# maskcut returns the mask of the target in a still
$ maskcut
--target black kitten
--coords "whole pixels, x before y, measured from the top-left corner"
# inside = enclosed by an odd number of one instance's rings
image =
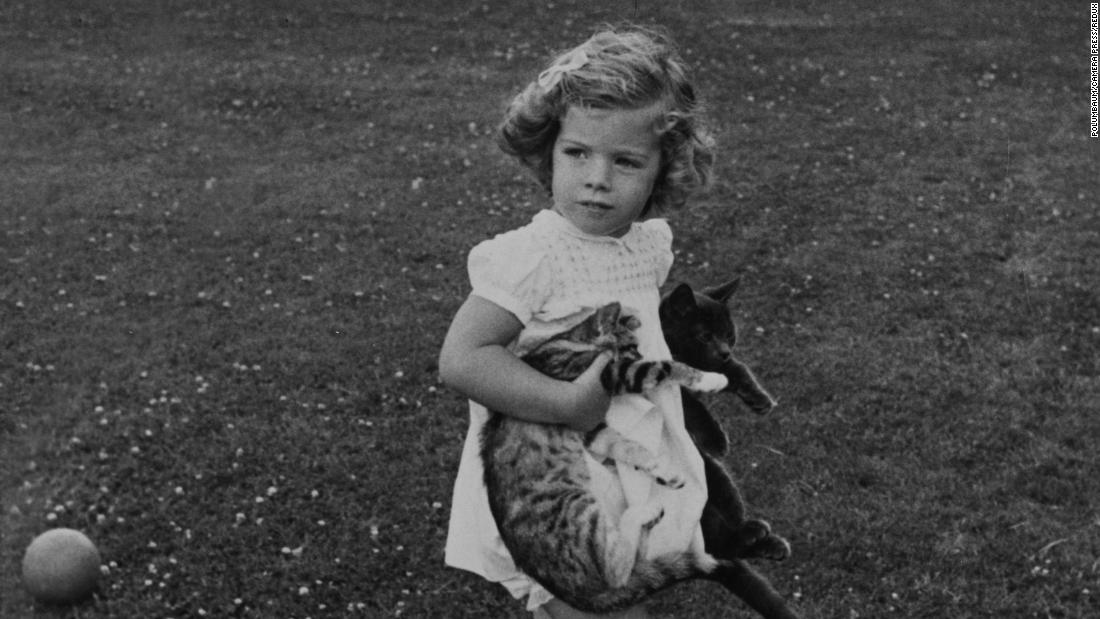
[[[745,519],[745,506],[738,487],[720,460],[729,449],[728,438],[721,426],[694,395],[682,390],[685,425],[704,460],[708,497],[701,521],[706,551],[721,561],[719,567],[705,577],[718,582],[768,619],[798,619],[799,615],[793,611],[765,578],[751,568],[743,559],[756,558],[783,560],[791,555],[788,541],[771,533],[769,525],[765,521]],[[697,368],[724,373],[730,381],[727,390],[735,393],[753,411],[763,414],[775,407],[776,402],[759,383],[749,368],[732,355],[731,349],[736,340],[736,332],[727,303],[739,285],[739,278],[697,294],[687,284],[681,284],[661,300],[660,315],[662,328],[673,358]]]

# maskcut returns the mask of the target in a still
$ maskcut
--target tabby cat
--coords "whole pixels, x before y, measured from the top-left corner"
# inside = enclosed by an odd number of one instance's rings
[[[593,612],[605,612],[634,605],[651,592],[687,578],[704,577],[718,581],[768,618],[797,619],[770,585],[740,559],[752,557],[782,559],[789,555],[789,546],[762,521],[746,520],[739,492],[715,455],[703,449],[709,496],[702,522],[707,551],[641,560],[646,533],[662,516],[659,505],[644,505],[626,510],[617,526],[588,490],[588,473],[583,451],[587,449],[598,460],[613,459],[648,471],[657,481],[677,488],[680,483],[673,470],[647,450],[604,425],[585,435],[561,426],[529,423],[494,412],[482,433],[482,456],[491,509],[502,537],[518,566],[554,594],[576,608]],[[745,366],[730,356],[728,347],[718,341],[733,335],[727,309],[714,314],[698,311],[701,304],[707,311],[725,303],[701,298],[698,304],[690,288],[682,287],[661,302],[662,327],[679,340],[673,351],[710,346],[718,353],[695,355],[723,373],[702,372],[678,361],[641,361],[633,334],[637,319],[622,316],[618,303],[606,306],[576,328],[546,341],[523,358],[536,369],[565,380],[576,378],[604,349],[617,353],[600,378],[611,393],[644,392],[669,380],[698,391],[733,390],[758,410],[774,403]],[[694,397],[693,417],[702,421],[702,431],[715,432],[722,450],[726,444],[723,431]],[[730,378],[752,384],[729,384]]]
[[[603,512],[599,502],[590,490],[585,450],[599,461],[611,460],[632,465],[652,475],[659,482],[676,488],[683,484],[673,469],[661,458],[603,423],[587,435],[564,426],[529,422],[493,412],[481,433],[481,455],[491,511],[503,540],[517,566],[553,594],[577,609],[603,613],[633,605],[647,594],[679,579],[714,571],[718,562],[702,551],[650,560],[643,560],[646,532],[662,518],[663,510],[658,502],[627,508],[620,518]],[[718,391],[728,386],[723,374],[702,372],[678,362],[642,360],[633,331],[639,324],[636,318],[623,316],[618,302],[602,307],[575,328],[549,339],[522,357],[532,367],[561,380],[574,380],[605,350],[614,354],[600,378],[609,393],[644,392],[670,381],[692,389]]]

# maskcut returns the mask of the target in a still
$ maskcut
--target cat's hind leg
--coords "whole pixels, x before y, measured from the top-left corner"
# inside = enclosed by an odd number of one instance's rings
[[[783,538],[773,533],[769,524],[765,520],[745,519],[745,506],[739,490],[728,472],[718,459],[702,452],[708,492],[708,497],[701,520],[703,534],[708,550],[717,556],[729,559],[757,558],[781,561],[789,558],[791,551],[790,544]]]
[[[753,559],[753,558],[783,561],[789,558],[791,554],[791,548],[789,542],[783,538],[772,533],[770,525],[766,521],[755,519],[748,519],[729,529],[720,543],[720,549],[715,549],[715,555],[727,558]]]
[[[611,589],[625,586],[644,547],[644,539],[650,531],[664,516],[664,509],[659,502],[651,501],[643,505],[627,508],[623,513],[617,527],[609,526],[605,529],[604,576]]]
[[[729,449],[729,438],[722,426],[696,397],[686,390],[681,388],[681,393],[685,426],[693,442],[704,456],[718,458],[728,453]]]
[[[640,444],[626,437],[616,430],[604,424],[586,436],[586,448],[599,460],[612,460],[618,463],[630,465],[650,475],[660,484],[676,489],[681,488],[685,482],[676,469],[667,459],[655,454]]]
[[[741,555],[744,558],[757,558],[783,562],[791,556],[791,546],[787,540],[771,532],[770,525],[762,520],[748,520],[742,524],[742,530],[759,526],[759,530],[750,533],[747,537],[756,538],[747,544]]]

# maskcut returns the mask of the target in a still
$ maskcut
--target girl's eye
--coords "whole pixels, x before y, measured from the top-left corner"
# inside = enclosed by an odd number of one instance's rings
[[[562,152],[567,156],[573,158],[580,158],[585,155],[585,151],[583,149],[572,147],[568,148],[564,148]]]
[[[618,165],[632,169],[638,169],[642,167],[641,163],[633,159],[623,158],[618,159]]]

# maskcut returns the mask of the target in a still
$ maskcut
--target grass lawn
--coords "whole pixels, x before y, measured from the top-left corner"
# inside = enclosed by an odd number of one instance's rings
[[[789,563],[759,566],[808,618],[1095,617],[1100,610],[1100,213],[1100,141],[1088,140],[1088,3],[1073,2],[654,2],[211,1],[7,1],[0,7],[0,617],[526,617],[500,586],[443,566],[442,553],[453,477],[466,427],[465,402],[438,384],[435,356],[450,318],[468,291],[464,255],[475,242],[528,221],[546,199],[494,146],[491,134],[503,105],[551,52],[580,41],[597,22],[630,19],[667,26],[695,68],[722,147],[718,185],[671,221],[677,236],[673,279],[705,285],[741,273],[739,350],[782,404],[770,418],[754,418],[726,397],[710,400],[733,437],[729,462],[753,508],[795,546]],[[97,541],[109,568],[96,599],[71,609],[36,606],[18,583],[21,553],[34,535],[56,525],[82,529]],[[655,617],[750,617],[744,606],[712,585],[694,582],[660,594],[652,604]]]

